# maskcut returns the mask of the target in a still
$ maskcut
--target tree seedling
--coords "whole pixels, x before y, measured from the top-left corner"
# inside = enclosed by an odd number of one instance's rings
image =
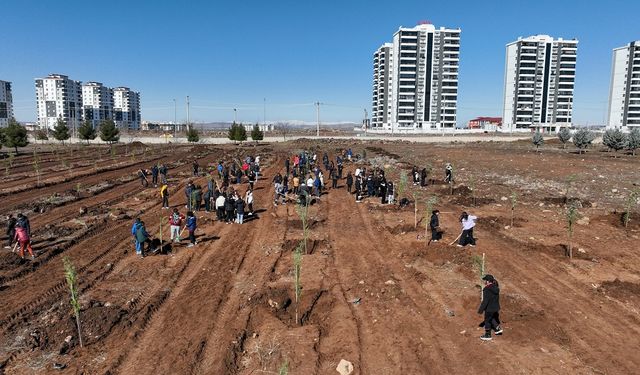
[[[65,278],[70,291],[70,303],[75,316],[76,324],[78,335],[80,347],[83,347],[82,335],[81,334],[80,311],[80,305],[79,301],[77,273],[75,268],[72,262],[68,257],[64,257],[63,260]]]
[[[294,277],[294,289],[296,306],[295,310],[295,314],[296,324],[300,324],[301,322],[299,319],[299,309],[301,294],[302,285],[301,284],[301,267],[302,257],[303,245],[301,242],[296,248],[293,255]]]
[[[514,222],[515,212],[515,208],[517,204],[518,200],[518,196],[516,192],[514,191],[513,190],[510,197],[511,205],[511,228],[513,228]]]
[[[568,244],[568,254],[571,260],[572,258],[572,239],[574,231],[574,227],[576,222],[579,217],[579,213],[575,205],[571,204],[567,207],[566,218],[567,222]]]

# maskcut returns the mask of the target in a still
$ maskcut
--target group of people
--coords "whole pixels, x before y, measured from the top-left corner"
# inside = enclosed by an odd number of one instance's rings
[[[138,170],[138,177],[143,187],[149,187],[149,182],[147,176],[151,175],[152,179],[151,183],[154,187],[158,187],[158,178],[160,177],[161,184],[166,185],[168,182],[167,178],[168,170],[167,166],[164,164],[153,164],[150,169],[146,169],[142,168]]]
[[[395,201],[395,188],[392,181],[387,181],[385,175],[385,171],[377,167],[376,166],[373,170],[367,171],[366,167],[361,168],[357,167],[352,176],[350,171],[346,178],[347,191],[352,194],[352,186],[354,186],[353,194],[354,193],[356,202],[361,202],[364,197],[372,197],[381,198],[381,204],[393,204]]]
[[[7,242],[6,249],[11,249],[14,253],[17,251],[20,257],[24,260],[25,250],[28,252],[32,260],[36,259],[31,244],[31,231],[29,219],[23,214],[19,213],[16,218],[11,214],[8,215],[7,220]]]

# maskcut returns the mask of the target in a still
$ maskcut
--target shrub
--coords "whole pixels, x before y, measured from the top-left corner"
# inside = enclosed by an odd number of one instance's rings
[[[578,129],[573,136],[573,142],[576,147],[579,151],[579,153],[582,153],[584,149],[585,149],[592,143],[595,138],[595,134],[591,131],[587,129]]]
[[[532,139],[532,143],[536,146],[536,150],[538,150],[540,149],[538,148],[544,144],[544,139],[542,135],[539,131],[536,131],[533,136]]]
[[[94,140],[97,136],[97,133],[91,122],[87,120],[82,123],[82,124],[78,129],[78,135],[81,140],[86,140],[88,145],[90,140]]]
[[[631,154],[635,156],[635,150],[639,148],[640,148],[640,128],[637,127],[633,127],[635,128],[632,128],[628,135],[628,139],[627,148],[633,153]]]
[[[186,131],[187,141],[191,143],[195,143],[199,142],[199,133],[195,128],[191,127]]]
[[[558,134],[558,138],[563,145],[563,149],[566,148],[566,144],[571,138],[571,133],[568,127],[563,127],[559,130]]]
[[[610,129],[606,130],[603,136],[603,144],[611,150],[618,151],[622,150],[626,148],[628,143],[627,136],[623,132],[618,129]]]
[[[251,132],[251,137],[253,141],[259,141],[263,140],[264,136],[263,132],[260,129],[257,123],[256,123],[253,128]]]

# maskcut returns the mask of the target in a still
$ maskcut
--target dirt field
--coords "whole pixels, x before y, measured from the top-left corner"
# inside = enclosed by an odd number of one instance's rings
[[[0,251],[0,374],[277,374],[286,362],[289,374],[337,374],[336,367],[342,358],[354,364],[353,374],[633,374],[640,368],[640,213],[635,202],[627,229],[621,220],[630,191],[640,188],[640,158],[595,150],[579,155],[549,143],[540,154],[532,150],[529,142],[446,144],[370,141],[365,143],[299,140],[290,143],[242,146],[116,146],[112,155],[107,147],[77,147],[55,152],[47,147],[27,151],[0,170],[0,215],[23,213],[30,217],[36,261],[21,260],[9,250]],[[169,166],[169,204],[184,211],[184,192],[194,158],[207,165],[248,155],[260,155],[263,175],[256,184],[255,198],[258,217],[241,225],[216,222],[215,213],[199,212],[198,245],[188,249],[184,240],[167,254],[136,258],[130,230],[133,218],[140,215],[151,234],[157,234],[162,214],[158,188],[142,188],[135,171],[161,161]],[[380,165],[397,184],[401,171],[431,165],[432,184],[424,188],[410,184],[403,195],[413,202],[406,208],[380,204],[380,198],[358,203],[346,192],[343,179],[310,208],[310,237],[301,268],[302,297],[298,309],[302,324],[295,321],[293,251],[304,235],[293,204],[274,207],[272,179],[290,153],[309,148],[334,155],[346,147],[366,156],[368,161],[346,164],[345,173],[361,166]],[[490,342],[480,341],[480,275],[474,264],[485,254],[486,270],[500,281],[504,334]],[[78,269],[84,349],[79,347],[62,266],[62,256],[68,256]],[[460,248],[448,245],[459,233],[458,215],[464,210],[478,216],[476,248]],[[436,196],[445,240],[428,245],[425,236],[425,201]],[[581,216],[573,235],[573,261],[565,255],[567,243],[566,202],[578,205]],[[442,182],[444,163],[453,162],[456,182],[452,189]],[[511,226],[511,193],[516,193],[515,220]],[[418,203],[418,228],[414,228],[414,198]],[[205,187],[206,176],[193,179]]]

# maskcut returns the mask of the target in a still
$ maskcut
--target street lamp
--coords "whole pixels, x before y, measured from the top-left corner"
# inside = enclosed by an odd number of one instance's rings
[[[237,123],[237,109],[235,108],[233,109],[234,113],[234,124]]]

